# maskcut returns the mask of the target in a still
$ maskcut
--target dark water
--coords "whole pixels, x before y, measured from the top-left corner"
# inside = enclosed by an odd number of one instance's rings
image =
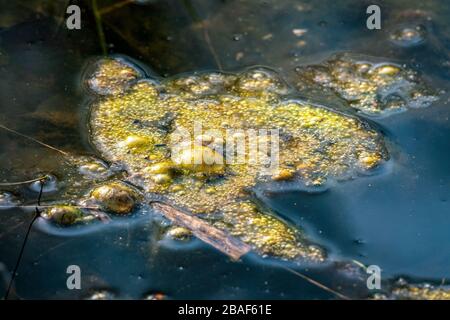
[[[86,98],[80,84],[81,71],[89,59],[102,54],[103,47],[110,53],[125,54],[144,63],[157,73],[165,76],[207,69],[235,70],[254,65],[264,65],[276,69],[291,83],[296,84],[295,69],[300,65],[318,62],[335,52],[344,51],[372,55],[408,64],[421,72],[435,90],[448,90],[450,69],[449,1],[384,1],[379,3],[382,9],[382,30],[370,31],[365,26],[365,7],[377,1],[179,1],[171,0],[125,5],[103,14],[101,23],[105,39],[102,45],[90,2],[78,2],[83,9],[81,30],[67,31],[63,19],[66,4],[62,1],[52,4],[36,1],[0,1],[0,123],[63,150],[78,154],[96,154],[88,142],[87,127],[83,119],[87,112]],[[399,276],[439,283],[450,276],[450,116],[449,95],[443,91],[439,101],[427,108],[414,110],[380,119],[372,119],[390,141],[391,167],[379,174],[341,183],[322,194],[290,192],[276,194],[260,193],[261,200],[283,217],[304,229],[309,237],[327,248],[332,259],[342,261],[356,260],[366,265],[375,264],[381,266],[386,282]],[[142,298],[151,292],[162,292],[172,298],[334,298],[334,296],[286,271],[283,263],[268,262],[250,254],[239,262],[233,262],[214,249],[196,240],[186,245],[174,245],[160,240],[161,222],[144,208],[132,217],[115,221],[111,224],[72,230],[47,230],[38,222],[31,231],[15,283],[16,294],[22,298],[82,298],[99,289],[106,289],[118,298]],[[58,201],[68,193],[83,194],[86,190],[73,185],[78,178],[58,153],[2,130],[0,134],[0,181],[18,181],[36,178],[42,173],[52,173],[58,178],[58,191],[43,194],[42,202]],[[0,261],[10,272],[15,264],[34,209],[14,209],[0,210]],[[343,275],[330,266],[311,268],[290,266],[351,297],[367,297],[364,283]],[[426,28],[423,44],[400,46],[389,41],[389,35],[401,26],[421,24]],[[82,268],[82,290],[66,290],[66,267],[74,263]],[[1,188],[15,194],[23,204],[35,204],[38,194],[26,185]],[[98,1],[98,8],[105,8],[121,1]],[[292,29],[308,29],[303,36],[297,37]],[[320,102],[327,98],[303,92]],[[1,294],[5,289],[4,283],[0,283]]]

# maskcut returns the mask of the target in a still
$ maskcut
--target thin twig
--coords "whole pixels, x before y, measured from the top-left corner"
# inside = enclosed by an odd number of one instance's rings
[[[37,206],[33,205],[22,205],[16,206],[6,205],[4,206],[0,206],[0,209],[9,208],[13,207],[16,208],[40,208],[38,209],[47,208],[52,208],[58,205],[41,205]],[[94,207],[76,206],[72,206],[71,204],[71,207],[82,209],[91,210],[100,210],[100,208],[98,207]]]
[[[106,42],[101,19],[101,15],[98,9],[97,0],[92,0],[92,6],[95,19],[96,23],[97,30],[101,47],[103,55],[107,55],[107,53]]]
[[[37,206],[35,208],[35,214],[29,225],[23,242],[20,250],[19,255],[12,273],[10,281],[6,292],[4,298],[6,300],[8,299],[10,292],[16,276],[18,268],[22,259],[26,244],[33,225],[34,223],[40,215],[40,212],[38,208],[39,205],[40,206],[41,196],[42,198],[43,189],[45,182],[45,180],[41,180],[40,192],[39,193],[37,201]]]
[[[4,182],[0,183],[0,186],[12,186],[26,184],[42,180],[46,179],[46,176],[42,176],[44,177],[35,178],[35,179],[28,180],[17,182]]]
[[[7,127],[1,124],[0,123],[0,128],[10,132],[27,139],[46,147],[53,150],[58,152],[66,156],[70,155],[67,152],[63,151],[45,143],[34,138],[21,133],[13,129]]]
[[[189,0],[183,0],[182,3],[188,13],[194,22],[199,24],[201,26],[203,33],[203,37],[206,44],[219,70],[222,71],[223,69],[219,58],[217,53],[214,48],[211,41],[208,30],[208,19],[202,19],[195,8]]]
[[[55,30],[52,35],[53,38],[55,38],[62,29],[63,25],[65,25],[66,19],[66,12],[67,8],[70,4],[70,1],[72,0],[66,0],[64,4],[60,6],[62,7],[60,8],[64,8],[64,10],[62,13],[62,15],[58,15],[54,17],[57,23]]]
[[[207,20],[204,20],[202,23],[202,27],[204,39],[212,55],[219,70],[219,71],[223,71],[223,69],[219,58],[218,55],[213,46],[210,38],[208,28],[208,24]]]
[[[75,241],[77,239],[72,238],[68,240],[66,240],[63,242],[61,242],[51,247],[46,249],[47,250],[43,252],[36,257],[36,260],[38,260],[42,258],[44,256],[62,246],[64,246],[71,242]]]
[[[135,1],[133,0],[126,0],[119,2],[109,6],[102,8],[98,11],[100,15],[102,15],[110,12],[115,10],[132,3]]]
[[[282,268],[295,275],[298,276],[312,284],[336,296],[341,299],[346,300],[351,300],[350,298],[334,290],[315,280],[299,272],[288,267],[282,266]]]
[[[6,235],[11,233],[15,231],[18,228],[22,226],[25,222],[26,221],[21,221],[23,222],[20,222],[16,224],[12,227],[8,228],[7,230],[2,233],[0,233],[0,239]],[[10,208],[12,207],[8,207],[6,208]]]

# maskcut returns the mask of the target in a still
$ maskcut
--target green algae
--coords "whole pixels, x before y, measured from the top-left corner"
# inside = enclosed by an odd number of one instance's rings
[[[404,279],[400,278],[391,284],[391,287],[388,294],[377,294],[374,299],[406,300],[450,300],[450,286],[442,284],[440,285],[436,285],[429,283],[425,282],[421,283],[410,283]]]
[[[391,114],[405,111],[410,108],[417,108],[426,107],[438,99],[437,95],[428,87],[416,71],[398,64],[386,62],[369,57],[347,54],[339,54],[320,64],[297,69],[301,86],[307,83],[319,85],[325,89],[330,89],[346,101],[353,108],[369,116],[386,116]]]
[[[203,218],[252,245],[260,254],[288,259],[325,260],[324,250],[309,244],[301,232],[279,218],[255,206],[248,191],[260,183],[288,180],[306,186],[324,186],[328,180],[356,177],[360,172],[369,173],[389,158],[381,135],[359,119],[334,112],[326,108],[287,98],[290,88],[275,72],[264,68],[254,68],[238,74],[211,72],[180,76],[165,80],[139,78],[140,72],[122,59],[107,58],[96,63],[96,68],[87,80],[89,88],[101,96],[91,107],[90,128],[91,141],[106,160],[123,164],[128,174],[127,181],[143,189],[145,193],[162,196],[169,202]],[[243,138],[245,143],[266,143],[270,147],[275,143],[266,136],[249,137],[248,132],[254,133],[276,129],[279,146],[278,166],[263,174],[264,164],[250,160],[250,148],[245,148],[244,162],[231,162],[225,157],[226,145],[232,139]],[[180,128],[188,132],[188,141],[182,140],[179,135]],[[188,162],[197,156],[201,158],[201,162],[196,164]],[[196,132],[196,123],[201,121],[202,131]],[[268,156],[268,150],[262,150],[263,156]]]

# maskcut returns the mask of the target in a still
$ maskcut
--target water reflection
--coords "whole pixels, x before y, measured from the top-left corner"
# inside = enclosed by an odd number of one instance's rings
[[[449,8],[445,1],[385,1],[381,4],[386,20],[381,31],[375,33],[365,29],[364,2],[342,1],[331,3],[276,1],[172,1],[152,1],[144,5],[133,4],[105,13],[102,18],[108,50],[140,59],[162,75],[209,69],[235,70],[252,65],[265,65],[281,71],[291,83],[295,83],[296,66],[322,61],[335,51],[347,51],[384,57],[411,65],[421,71],[434,88],[447,89],[449,70]],[[427,109],[416,110],[375,121],[389,132],[394,144],[395,166],[387,173],[342,183],[322,194],[289,193],[263,198],[277,213],[301,227],[329,249],[334,258],[381,265],[385,276],[409,275],[413,279],[436,281],[449,276],[450,253],[448,247],[450,171],[448,165],[450,159],[448,94],[443,94],[440,101]],[[213,249],[201,243],[177,246],[166,245],[161,224],[147,216],[138,214],[130,220],[115,221],[108,225],[96,224],[80,233],[81,229],[44,229],[50,226],[39,221],[31,233],[15,285],[18,295],[24,298],[84,298],[104,290],[116,297],[141,298],[152,292],[162,292],[172,298],[335,298],[273,264],[251,256],[238,263],[233,263]],[[94,22],[89,14],[80,32],[68,33],[52,15],[59,11],[33,5],[38,1],[24,1],[27,10],[8,10],[9,20],[1,19],[0,42],[0,122],[63,150],[79,154],[93,154],[83,120],[86,104],[78,86],[80,73],[88,59],[101,53]],[[72,183],[81,176],[79,172],[67,168],[61,156],[10,133],[0,131],[0,181],[21,181],[38,177],[43,172],[57,176],[58,190],[43,195],[42,201],[49,202],[77,194],[79,188]],[[11,271],[34,210],[13,208],[0,211],[0,261]],[[351,288],[355,284],[332,267],[310,271],[309,275],[331,286],[341,285],[352,296],[367,297],[367,290]],[[10,193],[23,205],[35,205],[37,195],[28,186],[5,187],[2,201],[9,205]],[[82,293],[65,289],[66,269],[69,264],[80,264],[85,275]],[[319,92],[301,92],[308,98],[329,100],[336,105],[343,103],[332,96],[325,97]],[[100,8],[109,5],[98,0]],[[37,17],[34,13],[39,10],[44,13]]]

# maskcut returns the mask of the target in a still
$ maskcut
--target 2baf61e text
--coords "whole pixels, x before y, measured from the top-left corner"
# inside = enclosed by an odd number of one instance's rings
[[[194,315],[203,316],[208,318],[212,315],[216,314],[227,315],[271,315],[272,312],[271,305],[261,304],[262,305],[242,304],[223,304],[220,308],[209,306],[190,306],[187,304],[178,308],[178,315]]]

